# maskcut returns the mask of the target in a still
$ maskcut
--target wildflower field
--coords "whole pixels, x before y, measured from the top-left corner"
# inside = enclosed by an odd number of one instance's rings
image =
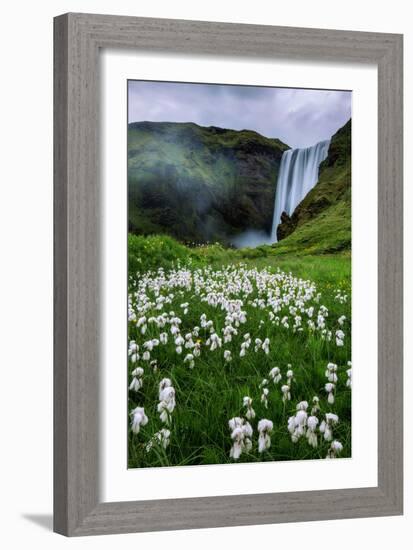
[[[239,250],[227,249],[219,245],[186,246],[168,237],[129,236],[128,338],[128,382],[129,386],[128,421],[129,431],[128,452],[130,468],[347,457],[351,456],[351,280],[349,254],[292,256],[276,254],[271,246]]]

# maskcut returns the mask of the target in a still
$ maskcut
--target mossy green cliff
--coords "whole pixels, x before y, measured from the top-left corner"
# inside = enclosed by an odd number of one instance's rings
[[[218,241],[228,244],[231,238],[248,229],[264,230],[269,232],[271,228],[276,184],[282,154],[289,147],[277,139],[271,139],[249,130],[236,131],[214,127],[202,127],[192,123],[174,123],[136,122],[128,125],[128,175],[129,231],[136,234],[167,233],[184,242],[197,242]]]

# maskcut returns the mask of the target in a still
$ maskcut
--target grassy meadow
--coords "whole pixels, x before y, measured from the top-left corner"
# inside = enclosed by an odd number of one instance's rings
[[[128,452],[130,468],[147,467],[331,458],[351,456],[351,253],[335,245],[336,239],[348,238],[347,227],[314,236],[319,248],[312,245],[314,227],[304,225],[277,245],[235,250],[219,244],[187,246],[168,236],[157,235],[147,236],[129,235],[128,375],[129,387],[128,419],[129,431]]]

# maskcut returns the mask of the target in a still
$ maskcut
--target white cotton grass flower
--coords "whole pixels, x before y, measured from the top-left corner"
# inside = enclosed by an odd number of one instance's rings
[[[307,420],[307,424],[306,437],[310,446],[314,448],[316,448],[318,444],[316,432],[317,424],[318,426],[319,421],[317,417],[313,415],[310,415]]]
[[[170,443],[170,437],[171,433],[169,429],[163,428],[155,433],[151,439],[150,439],[145,448],[146,452],[150,452],[155,445],[161,446],[164,450],[168,447]]]
[[[232,337],[237,335],[238,333],[237,329],[236,329],[231,325],[227,325],[222,329],[223,335],[223,339],[224,343],[228,343],[232,341]]]
[[[346,386],[351,389],[352,380],[351,379],[351,368],[350,368],[346,370],[347,375]]]
[[[329,404],[334,404],[335,400],[334,396],[335,384],[330,382],[329,382],[325,384],[325,391],[327,392],[328,396],[328,398],[327,399]]]
[[[261,453],[267,450],[271,447],[271,434],[273,430],[273,421],[266,419],[261,419],[258,423],[258,430],[259,434],[258,443],[258,452]]]
[[[281,324],[284,328],[289,329],[288,316],[284,316],[281,320]]]
[[[255,346],[254,351],[257,352],[262,348],[263,343],[261,339],[260,338],[256,338],[255,341]]]
[[[343,449],[343,445],[339,441],[335,440],[333,441],[332,441],[326,457],[328,459],[332,459],[337,458],[337,456],[341,453]]]
[[[346,317],[347,316],[343,315],[342,316],[338,318],[338,324],[341,326],[343,326],[345,322],[346,318]]]
[[[265,387],[262,389],[261,400],[261,401],[266,409],[268,408],[268,401],[269,389]]]
[[[195,364],[194,358],[193,354],[187,354],[184,359],[184,363],[189,363],[189,365],[188,365],[190,369],[194,368]]]
[[[248,346],[247,346],[245,342],[244,341],[241,345],[241,348],[239,356],[242,357],[244,357],[246,354],[246,350]]]
[[[129,390],[137,392],[138,391],[143,387],[143,379],[144,369],[140,367],[138,367],[133,370],[131,374],[133,375],[132,381],[129,387]]]
[[[332,336],[332,332],[330,330],[324,329],[321,332],[321,339],[324,340],[331,341]]]
[[[155,341],[151,339],[151,340],[146,341],[143,345],[144,350],[145,349],[149,352],[151,352],[155,346]]]
[[[201,346],[200,342],[196,342],[192,351],[194,357],[199,357],[201,354]]]
[[[290,417],[289,416],[287,423],[288,430],[292,436],[293,432],[294,434],[295,428],[295,415]]]
[[[217,349],[222,347],[222,339],[216,333],[212,333],[209,339],[210,341],[210,351],[213,351]],[[208,340],[206,344],[207,345],[209,345]]]
[[[163,378],[159,384],[159,398],[161,398],[161,392],[167,387],[173,386],[172,385],[172,381],[168,378]]]
[[[233,442],[230,452],[230,458],[233,458],[233,460],[238,460],[244,451],[250,451],[252,448],[252,439],[253,431],[251,425],[244,419],[239,417],[235,417],[229,420],[228,424],[231,431],[231,438]]]
[[[187,333],[185,336],[185,349],[192,349],[195,347],[195,343],[193,341],[193,337],[192,333]]]
[[[324,434],[324,439],[327,441],[331,441],[333,438],[333,427],[337,424],[339,420],[338,416],[333,413],[326,413],[325,416],[325,420],[322,421],[319,428],[319,431]]]
[[[315,448],[318,446],[317,434],[316,432],[319,421],[315,414],[308,415],[307,410],[309,406],[308,401],[302,401],[297,404],[296,408],[297,412],[294,416],[289,417],[287,426],[290,433],[292,442],[297,443],[300,438],[305,436],[309,445]]]
[[[325,375],[329,382],[336,384],[338,380],[337,374],[337,370],[338,368],[336,364],[332,363],[328,363],[326,368]]]
[[[277,367],[274,367],[269,373],[269,377],[273,380],[274,384],[278,384],[280,381],[282,377],[280,371],[281,370]]]
[[[136,325],[137,327],[141,327],[142,325],[146,324],[146,316],[142,316],[137,320]]]
[[[138,352],[139,350],[139,344],[138,346],[135,340],[131,340],[129,343],[128,350],[128,355],[132,363],[136,363],[140,358],[140,356]]]
[[[224,354],[223,354],[225,362],[230,362],[232,361],[232,357],[231,352],[230,350],[224,350]]]
[[[299,410],[298,410],[295,417],[296,419],[296,425],[302,427],[306,426],[307,416],[308,416],[305,410],[301,409]]]
[[[267,355],[269,354],[270,342],[269,338],[265,338],[263,344],[262,343],[262,348],[265,354]]]
[[[150,361],[150,358],[151,356],[149,351],[145,351],[142,356],[142,359],[145,361]]]
[[[148,418],[146,415],[143,407],[137,407],[130,412],[131,420],[131,429],[133,433],[138,434],[141,426],[145,426],[148,422]]]
[[[328,309],[326,306],[322,305],[321,305],[319,310],[322,316],[323,315],[324,317],[328,317],[329,314]]]
[[[337,330],[335,334],[336,340],[336,344],[339,348],[340,347],[344,346],[344,339],[345,335],[343,331],[340,329],[341,330]]]
[[[241,349],[247,350],[250,347],[251,343],[251,336],[249,332],[247,332],[243,337],[244,340],[241,345]]]
[[[291,400],[290,386],[288,385],[282,385],[281,388],[282,395],[282,399],[284,403],[287,401]]]
[[[144,373],[144,369],[141,367],[136,367],[132,372],[131,374],[136,377],[141,378],[143,378],[142,377]]]
[[[171,420],[171,415],[174,409],[176,404],[175,397],[175,389],[171,386],[167,386],[160,392],[159,397],[159,401],[157,409],[160,414],[160,420],[168,425],[170,424]]]
[[[175,405],[175,391],[173,387],[174,386],[168,386],[162,390],[159,397],[160,401],[164,401],[169,404],[170,402],[172,406],[168,407],[168,412],[172,412]]]
[[[293,332],[301,332],[303,331],[302,324],[302,317],[298,315],[297,314],[294,318]]]
[[[244,340],[241,344],[240,357],[244,357],[246,354],[247,349],[250,347],[251,343],[251,338],[249,333],[247,333],[243,336],[243,340]]]
[[[342,290],[338,289],[337,292],[337,293],[334,298],[336,300],[342,304],[346,303],[347,301],[347,294],[345,294]]]
[[[269,338],[265,338],[263,342],[260,338],[256,338],[255,341],[255,346],[254,351],[257,352],[262,349],[267,356],[269,354],[269,350],[270,342]],[[249,336],[249,334],[246,335]],[[247,341],[248,343],[248,338]]]
[[[306,411],[307,410],[299,409],[295,416],[289,417],[288,422],[288,430],[291,435],[291,439],[293,443],[297,443],[300,437],[304,436],[306,432],[306,428],[308,415]]]
[[[320,410],[319,400],[318,396],[314,396],[312,400],[312,404],[311,415],[317,415]]]
[[[180,355],[182,352],[182,346],[184,345],[185,341],[181,334],[177,334],[179,335],[176,337],[174,342],[176,347],[176,353]]]
[[[291,386],[291,383],[294,376],[293,370],[290,368],[291,366],[290,364],[288,365],[289,369],[288,369],[286,374],[287,380],[287,384]]]
[[[311,319],[307,321],[307,325],[310,332],[314,332],[315,330],[315,324]]]
[[[255,412],[253,408],[252,407],[252,402],[253,400],[248,396],[244,396],[243,399],[243,405],[247,410],[245,415],[248,420],[251,420],[255,418]]]

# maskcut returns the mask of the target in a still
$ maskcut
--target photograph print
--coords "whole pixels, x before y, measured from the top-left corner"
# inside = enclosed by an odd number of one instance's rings
[[[128,80],[127,85],[128,102],[127,153],[128,201],[128,468],[351,458],[351,91],[314,89]]]

